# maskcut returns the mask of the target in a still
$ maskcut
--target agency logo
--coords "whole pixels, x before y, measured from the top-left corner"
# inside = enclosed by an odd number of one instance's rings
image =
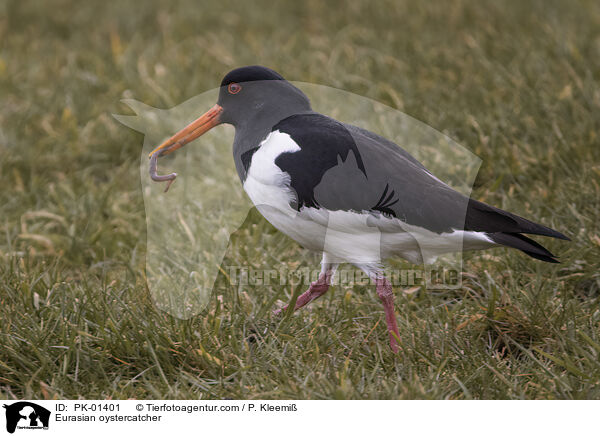
[[[6,410],[6,429],[10,434],[14,433],[16,429],[25,429],[29,430],[36,429],[48,429],[51,412],[43,407],[31,402],[21,401],[8,405],[2,405]]]

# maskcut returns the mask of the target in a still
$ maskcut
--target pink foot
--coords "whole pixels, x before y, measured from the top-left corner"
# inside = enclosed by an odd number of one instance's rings
[[[394,308],[392,285],[384,278],[376,279],[376,291],[383,304],[387,326],[389,334],[390,346],[393,352],[396,353],[399,351],[399,346],[400,344],[396,338],[400,338]]]
[[[295,305],[294,310],[297,310],[302,307],[326,293],[328,291],[330,284],[331,273],[327,272],[328,273],[321,273],[317,281],[311,283],[309,289],[299,296],[297,300]],[[274,311],[274,315],[278,315],[283,312],[287,310],[288,304],[282,308]]]

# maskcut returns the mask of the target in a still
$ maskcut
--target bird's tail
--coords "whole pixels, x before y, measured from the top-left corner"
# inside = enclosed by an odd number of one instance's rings
[[[482,231],[497,244],[518,249],[532,257],[547,262],[558,263],[556,257],[539,243],[523,235],[522,233],[539,235],[566,240],[570,240],[567,236],[555,230],[503,210],[469,198],[465,228],[469,230]]]
[[[526,254],[536,259],[552,263],[560,263],[551,252],[535,241],[519,233],[501,233],[487,233],[488,237],[498,244],[513,248],[519,249]]]

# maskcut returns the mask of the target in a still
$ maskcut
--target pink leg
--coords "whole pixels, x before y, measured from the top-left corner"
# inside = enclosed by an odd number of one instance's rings
[[[393,352],[396,353],[399,351],[399,343],[394,334],[399,338],[400,337],[394,310],[393,293],[391,284],[384,278],[378,278],[376,281],[376,291],[383,304],[387,326],[389,334],[390,346]]]
[[[329,288],[332,275],[333,275],[333,271],[330,269],[325,272],[320,274],[318,280],[311,283],[309,289],[299,296],[296,302],[294,310],[297,310],[302,307],[321,296],[327,292]],[[288,304],[282,308],[275,311],[274,310],[274,314],[277,315],[284,311],[286,311],[288,307]]]

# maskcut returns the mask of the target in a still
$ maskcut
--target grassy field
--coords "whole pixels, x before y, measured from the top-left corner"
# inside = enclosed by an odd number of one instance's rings
[[[325,399],[329,398],[538,399],[600,399],[600,4],[592,1],[305,2],[146,2],[0,1],[0,398]],[[468,255],[462,289],[444,292],[394,290],[403,350],[396,356],[389,351],[382,307],[372,287],[338,287],[307,309],[279,321],[270,315],[273,301],[289,299],[293,291],[289,286],[233,286],[222,273],[206,312],[183,322],[155,308],[145,283],[146,225],[139,167],[143,136],[116,122],[111,113],[132,113],[119,100],[132,97],[154,107],[169,108],[216,86],[226,71],[249,63],[271,66],[289,79],[337,87],[392,106],[447,134],[484,160],[472,196],[566,232],[573,242],[545,241],[562,262],[558,266],[538,262],[515,251],[497,249]],[[235,235],[223,264],[269,269],[284,265],[290,270],[318,264],[319,257],[302,249],[253,212]]]

